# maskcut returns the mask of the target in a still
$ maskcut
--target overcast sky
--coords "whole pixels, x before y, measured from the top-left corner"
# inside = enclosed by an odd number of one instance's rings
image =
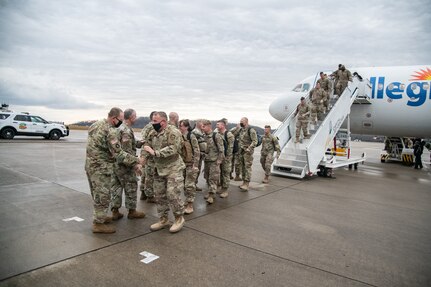
[[[429,1],[389,1],[363,0],[359,1],[217,0],[188,1],[102,0],[85,1],[67,0],[0,0],[0,101],[8,103],[13,110],[34,112],[49,120],[71,122],[104,118],[111,106],[134,107],[140,116],[147,116],[152,110],[177,111],[181,118],[207,118],[213,120],[225,117],[236,123],[243,116],[248,116],[251,123],[262,126],[267,123],[277,126],[278,122],[268,114],[269,103],[292,88],[295,83],[323,69],[333,69],[341,62],[347,67],[431,64],[431,17]]]

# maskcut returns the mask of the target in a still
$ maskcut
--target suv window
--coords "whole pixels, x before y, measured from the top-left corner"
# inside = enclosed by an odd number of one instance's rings
[[[39,123],[46,123],[46,121],[40,117],[36,116],[30,116],[32,122]]]
[[[26,121],[30,122],[31,121],[29,117],[25,115],[16,115],[14,119],[14,120],[19,121]]]
[[[0,120],[8,119],[7,118],[11,115],[9,114],[0,114]]]

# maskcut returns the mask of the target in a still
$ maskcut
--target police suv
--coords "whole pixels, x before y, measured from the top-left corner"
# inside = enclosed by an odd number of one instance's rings
[[[49,122],[39,116],[33,115],[26,112],[16,112],[6,109],[9,107],[3,104],[0,111],[0,138],[7,139],[13,139],[15,135],[36,136],[42,136],[46,139],[56,140],[69,135],[69,129],[64,124]]]

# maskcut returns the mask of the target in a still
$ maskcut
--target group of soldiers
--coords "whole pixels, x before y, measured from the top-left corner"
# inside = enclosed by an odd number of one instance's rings
[[[142,129],[142,140],[136,141],[132,127],[138,117],[133,109],[122,110],[115,107],[110,110],[107,118],[96,122],[89,128],[85,167],[93,200],[93,221],[92,232],[97,233],[112,233],[116,231],[112,222],[121,219],[124,215],[120,212],[123,190],[125,195],[125,206],[128,211],[128,219],[145,218],[145,213],[137,210],[137,176],[141,176],[141,200],[157,204],[159,220],[150,226],[151,231],[159,230],[170,225],[168,218],[170,209],[176,219],[168,231],[175,233],[181,230],[185,222],[183,215],[193,213],[193,205],[197,191],[203,190],[197,186],[203,163],[203,172],[209,191],[204,197],[208,204],[213,204],[218,193],[220,198],[227,198],[231,179],[243,181],[239,188],[245,192],[249,190],[254,149],[258,143],[258,137],[255,129],[249,126],[248,119],[244,116],[237,127],[227,130],[228,121],[224,118],[218,121],[214,132],[210,120],[202,119],[195,121],[194,128],[188,119],[179,120],[178,114],[172,111],[168,117],[165,112],[159,111],[150,113],[150,123]],[[265,126],[265,133],[262,138],[261,165],[265,172],[263,183],[268,183],[272,161],[280,155],[280,147],[277,138],[271,134],[271,126]],[[184,193],[185,202],[183,202],[182,193]],[[111,209],[112,216],[108,215]],[[236,175],[233,179],[234,169]]]
[[[333,87],[331,82],[326,73],[320,72],[320,77],[317,81],[315,87],[310,91],[309,95],[311,102],[311,108],[306,102],[305,97],[301,97],[301,101],[297,108],[295,115],[297,115],[296,134],[295,143],[298,143],[300,139],[300,132],[303,131],[303,135],[305,139],[310,137],[308,130],[308,126],[310,119],[313,124],[317,124],[317,120],[323,120],[323,115],[330,109],[329,102]],[[335,86],[334,95],[337,97],[341,96],[347,86],[349,81],[352,81],[352,75],[350,71],[346,69],[344,65],[339,64],[338,69],[329,76],[334,82],[334,88]]]

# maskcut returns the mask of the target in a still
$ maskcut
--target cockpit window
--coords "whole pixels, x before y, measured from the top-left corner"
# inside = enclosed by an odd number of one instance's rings
[[[309,90],[310,86],[310,85],[311,84],[307,83],[300,84],[302,83],[298,84],[293,88],[294,93],[295,92],[307,92]]]
[[[297,92],[301,92],[301,90],[302,84],[299,84],[295,86],[292,91]]]

